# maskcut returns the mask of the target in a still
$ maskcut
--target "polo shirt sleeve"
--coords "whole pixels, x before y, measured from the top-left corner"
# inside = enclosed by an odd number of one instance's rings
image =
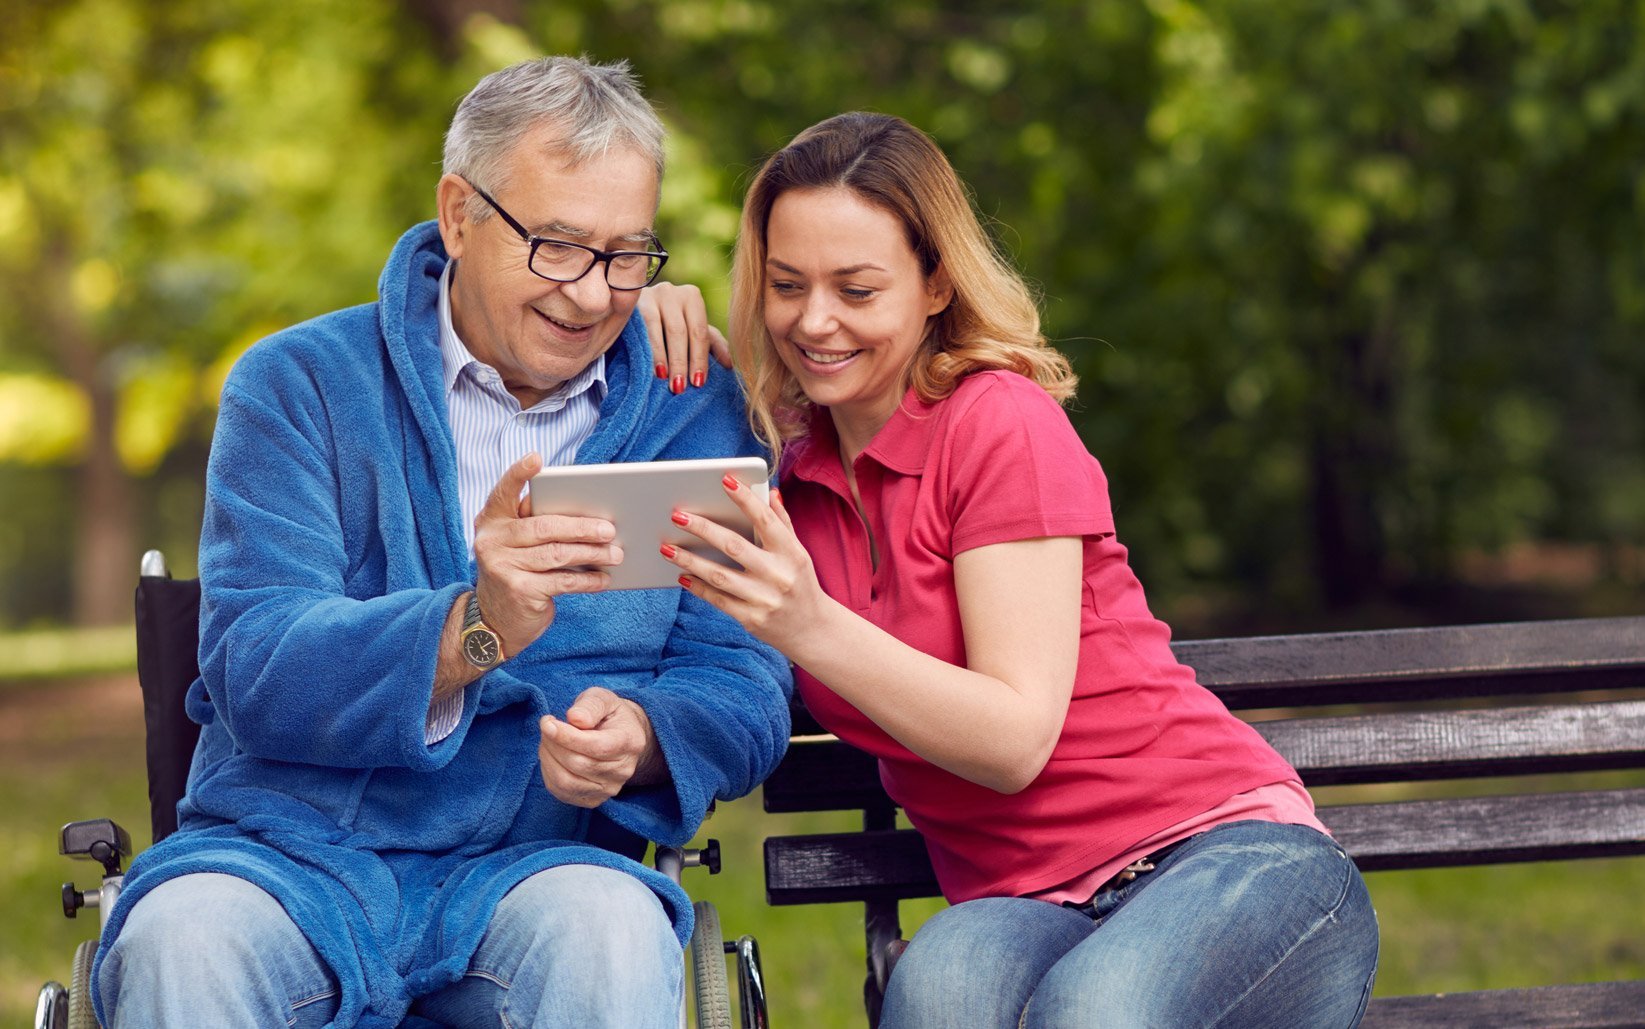
[[[971,376],[950,400],[958,405],[945,440],[953,554],[1000,542],[1046,537],[1100,537],[1114,533],[1106,479],[1096,459],[1088,452],[1059,404],[1032,380],[1010,372],[988,372]]]

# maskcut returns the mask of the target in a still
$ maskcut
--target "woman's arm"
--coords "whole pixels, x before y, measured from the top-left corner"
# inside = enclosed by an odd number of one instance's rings
[[[753,635],[772,645],[864,713],[911,751],[954,774],[1001,792],[1017,793],[1038,776],[1058,739],[1071,696],[1078,652],[1082,545],[1077,537],[1041,538],[993,544],[961,553],[955,560],[955,575],[968,667],[956,666],[910,647],[826,595],[779,499],[767,506],[745,488],[727,488],[759,530],[761,547],[701,517],[687,515],[684,528],[722,550],[745,568],[741,573],[679,550],[667,555],[688,575],[690,591],[737,618]]]

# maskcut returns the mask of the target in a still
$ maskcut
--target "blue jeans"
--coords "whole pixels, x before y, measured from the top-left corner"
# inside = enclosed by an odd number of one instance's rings
[[[514,887],[500,903],[464,978],[413,1003],[412,1013],[454,1027],[600,1026],[673,1027],[678,1025],[683,973],[682,951],[656,894],[627,873],[589,865],[567,865],[540,872]],[[279,903],[257,886],[225,874],[185,875],[160,885],[137,903],[100,969],[99,986],[110,1028],[175,1026],[320,1027],[334,1020],[338,1002],[337,982]]]
[[[1098,895],[1094,917],[1046,902],[1019,898],[988,898],[962,903],[939,913],[917,932],[889,981],[881,1023],[884,1029],[1106,1027],[1182,1029],[1201,1027],[1351,1027],[1358,1024],[1370,995],[1377,963],[1378,933],[1374,912],[1358,868],[1330,838],[1308,827],[1243,820],[1216,827],[1189,840],[1131,883]]]

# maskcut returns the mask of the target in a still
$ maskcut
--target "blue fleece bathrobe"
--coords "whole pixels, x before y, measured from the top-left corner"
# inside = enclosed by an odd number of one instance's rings
[[[225,387],[210,460],[201,550],[201,676],[188,695],[188,712],[203,725],[176,834],[137,857],[103,939],[105,953],[134,903],[170,877],[201,871],[227,872],[253,882],[278,899],[313,943],[342,986],[337,1025],[397,1026],[412,999],[461,977],[500,898],[526,876],[573,861],[620,868],[659,893],[683,945],[691,930],[690,902],[674,883],[637,862],[647,839],[679,845],[692,838],[711,800],[745,795],[776,766],[789,737],[787,664],[732,621],[680,589],[558,597],[554,622],[537,642],[467,688],[457,730],[431,747],[424,740],[436,660],[447,613],[477,577],[461,527],[454,445],[446,408],[437,325],[438,278],[447,259],[433,222],[402,236],[380,278],[380,302],[326,315],[259,342],[237,363]],[[715,375],[706,387],[676,397],[654,375],[642,321],[636,316],[607,354],[608,389],[598,425],[577,454],[582,463],[757,454],[733,376]],[[563,715],[576,696],[597,684],[634,699],[646,710],[673,778],[666,785],[628,790],[593,811],[563,804],[547,793],[538,768],[539,715]]]

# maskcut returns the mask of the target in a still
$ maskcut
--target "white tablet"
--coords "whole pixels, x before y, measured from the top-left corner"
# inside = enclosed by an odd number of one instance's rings
[[[671,514],[677,509],[708,518],[753,539],[752,526],[726,494],[720,480],[730,472],[762,499],[768,496],[768,469],[760,457],[721,458],[559,466],[542,469],[530,482],[531,509],[534,515],[555,514],[605,518],[613,523],[625,557],[621,564],[604,568],[611,576],[610,589],[679,588],[680,569],[660,556],[659,546],[666,541],[733,568],[735,563],[672,523]]]

